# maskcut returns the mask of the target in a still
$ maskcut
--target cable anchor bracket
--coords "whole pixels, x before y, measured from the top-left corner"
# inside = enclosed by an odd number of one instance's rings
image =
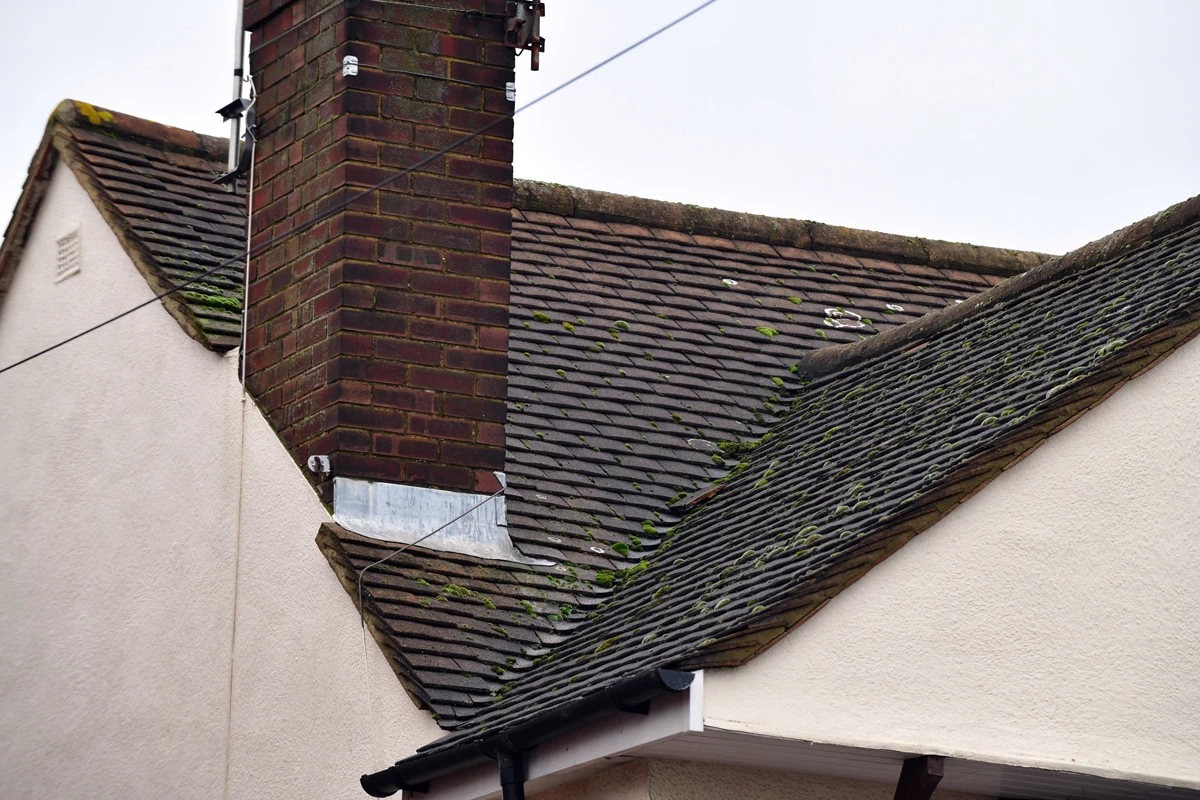
[[[507,22],[505,34],[505,44],[521,53],[527,50],[531,52],[531,69],[536,72],[540,66],[540,54],[545,51],[545,41],[540,34],[540,22],[545,13],[545,4],[536,0],[520,0],[507,3]]]

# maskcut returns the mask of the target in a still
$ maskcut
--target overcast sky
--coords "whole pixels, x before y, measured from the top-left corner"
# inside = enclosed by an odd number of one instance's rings
[[[815,3],[796,0],[722,0],[668,34],[517,118],[516,175],[584,187],[900,233],[1051,252],[1068,250],[1200,192],[1200,2],[1193,0],[978,2],[943,0]],[[0,31],[5,146],[0,153],[0,214],[9,215],[48,116],[60,99],[70,97],[174,125],[220,135],[225,132],[213,110],[228,102],[234,0],[177,0],[150,4],[128,0],[57,0],[49,5],[5,3]],[[530,99],[696,4],[700,0],[548,0],[543,32],[549,45],[540,73],[529,73],[526,57],[518,74],[518,101]]]

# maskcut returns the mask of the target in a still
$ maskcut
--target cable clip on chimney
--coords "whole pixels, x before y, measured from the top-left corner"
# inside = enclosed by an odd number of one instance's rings
[[[545,52],[545,41],[540,35],[540,20],[545,14],[545,4],[541,2],[522,0],[507,3],[507,25],[505,35],[505,44],[523,53],[526,49],[531,52],[531,70],[538,71],[540,64],[540,53]]]
[[[234,152],[238,153],[236,166],[212,181],[213,183],[226,186],[228,190],[232,191],[237,178],[249,172],[251,164],[253,145],[256,141],[256,114],[251,100],[239,98],[216,111],[224,120],[234,122],[244,119],[244,138],[238,149],[236,137],[231,138]]]
[[[348,55],[343,58],[342,65],[342,75],[346,77],[358,76],[359,66],[359,62],[358,58],[352,55]]]

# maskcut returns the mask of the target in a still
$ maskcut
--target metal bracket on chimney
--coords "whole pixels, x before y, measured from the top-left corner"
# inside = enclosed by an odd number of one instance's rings
[[[238,162],[235,168],[216,178],[213,183],[232,187],[237,178],[249,172],[253,155],[253,145],[256,141],[256,134],[257,128],[255,111],[249,101],[237,101],[218,111],[224,116],[228,112],[240,117],[244,111],[245,123],[243,140],[241,144]],[[246,103],[245,109],[233,109],[240,103]],[[225,117],[230,119],[235,117]]]
[[[505,44],[523,53],[526,49],[531,52],[531,69],[537,71],[540,66],[540,54],[545,51],[545,41],[540,35],[540,20],[545,14],[545,4],[536,0],[520,0],[507,3],[507,25],[505,35]]]

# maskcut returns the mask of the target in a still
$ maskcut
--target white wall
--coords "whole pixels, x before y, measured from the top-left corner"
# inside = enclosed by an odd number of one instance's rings
[[[0,778],[4,798],[56,797],[359,798],[357,775],[386,765],[439,734],[428,715],[415,709],[372,641],[365,651],[352,604],[313,541],[326,513],[252,402],[246,406],[244,495],[239,529],[242,423],[236,356],[218,356],[198,345],[158,303],[0,377],[0,449],[6,466],[0,485]],[[69,169],[58,167],[0,314],[0,366],[153,296]],[[83,271],[54,284],[56,238],[78,227],[82,235]],[[238,573],[236,642],[233,646],[235,565]],[[374,697],[367,708],[367,673]]]
[[[1200,342],[1194,342],[1125,387],[857,582],[770,650],[739,669],[706,672],[706,726],[834,743],[972,757],[1009,764],[1040,765],[1200,788],[1200,354]]]
[[[754,769],[722,764],[656,759],[639,759],[607,770],[585,779],[536,796],[531,800],[778,800],[783,797],[801,800],[893,800],[895,785],[841,779],[764,769]],[[940,790],[935,796],[940,800],[983,800],[980,796]]]

